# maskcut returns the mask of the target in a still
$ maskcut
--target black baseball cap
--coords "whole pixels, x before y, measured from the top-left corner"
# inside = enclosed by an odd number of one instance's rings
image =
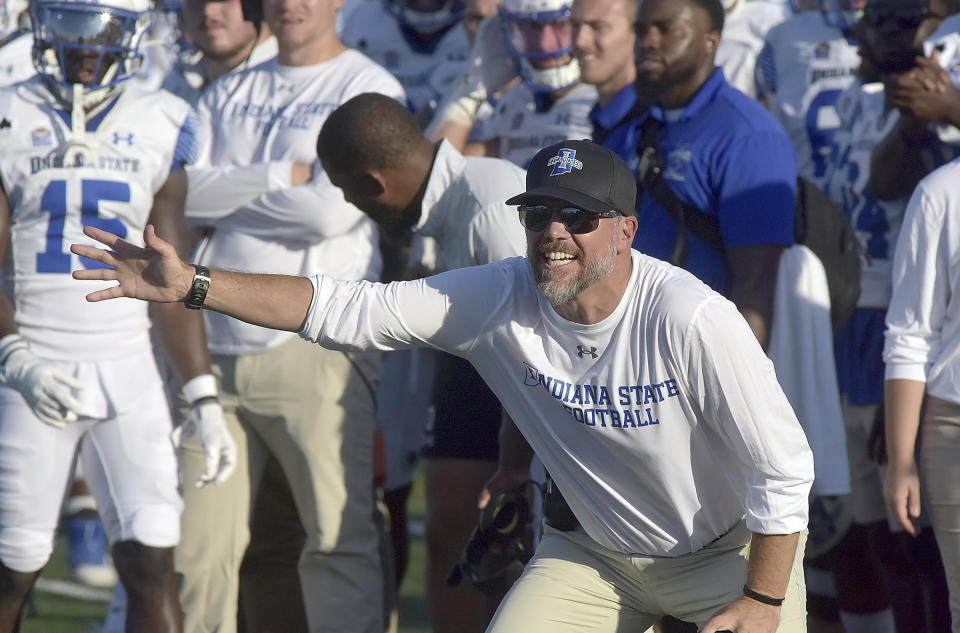
[[[568,140],[541,149],[533,158],[526,174],[526,191],[507,200],[506,205],[535,204],[545,199],[559,200],[590,211],[601,212],[616,210],[622,215],[635,216],[636,186],[634,176],[625,162],[615,153],[589,140]]]

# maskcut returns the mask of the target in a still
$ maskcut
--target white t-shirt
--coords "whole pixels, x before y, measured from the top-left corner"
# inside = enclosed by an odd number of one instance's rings
[[[497,156],[525,168],[536,153],[542,148],[567,139],[588,139],[592,137],[592,125],[589,114],[597,98],[596,87],[583,83],[577,84],[545,110],[538,110],[534,92],[524,83],[520,83],[506,92],[496,105],[494,113],[483,122],[481,141],[499,139],[499,150]]]
[[[198,262],[222,268],[282,274],[308,274],[322,272],[350,280],[379,277],[380,259],[375,225],[334,187],[316,161],[316,138],[329,113],[360,92],[379,92],[402,101],[405,96],[399,83],[386,71],[355,50],[347,50],[328,62],[306,67],[281,66],[275,59],[243,72],[223,76],[206,91],[198,107],[201,137],[207,140],[197,168],[188,170],[190,189],[187,201],[187,218],[194,224],[214,227],[212,232],[198,250]],[[205,313],[210,351],[221,354],[256,354],[283,343],[291,334],[250,325],[215,313]],[[316,164],[313,181],[298,187],[290,187],[290,169],[293,161]]]
[[[125,83],[121,92],[88,115],[82,167],[65,151],[72,137],[69,113],[50,92],[40,76],[0,91],[0,177],[12,210],[10,231],[11,239],[3,269],[4,289],[14,308],[19,332],[30,341],[32,350],[44,358],[64,360],[105,360],[134,355],[150,349],[147,305],[127,299],[89,304],[83,296],[114,283],[72,280],[72,270],[103,266],[69,253],[70,243],[98,245],[81,233],[82,225],[94,225],[118,234],[135,244],[142,244],[142,233],[152,208],[154,196],[172,171],[196,155],[196,119],[187,103],[167,93],[151,92],[134,80]]]
[[[198,104],[203,92],[208,85],[204,66],[205,62],[202,53],[198,51],[184,51],[177,58],[176,62],[163,79],[161,87],[184,99],[194,107]],[[243,72],[277,56],[278,46],[275,36],[270,36],[257,45],[246,59],[230,72]]]
[[[927,393],[935,397],[960,404],[960,311],[957,304],[960,299],[960,218],[957,182],[960,177],[960,161],[954,161],[933,172],[920,182],[909,202],[895,252],[893,270],[894,290],[886,318],[887,326],[884,355],[887,379],[909,379],[927,383]]]
[[[520,225],[516,207],[504,204],[507,199],[525,190],[525,171],[509,161],[493,158],[464,157],[445,138],[440,145],[430,173],[422,204],[423,212],[414,229],[418,234],[434,238],[438,246],[438,268],[446,270],[489,263],[524,254],[526,249],[525,232],[517,229]]]
[[[604,321],[591,325],[576,324],[560,317],[536,289],[526,258],[513,258],[485,266],[464,268],[421,280],[386,285],[312,277],[316,293],[300,336],[334,349],[398,349],[425,344],[469,359],[500,400],[560,488],[587,533],[601,545],[620,552],[676,557],[697,550],[726,532],[744,516],[751,531],[775,534],[795,533],[805,528],[814,461],[803,432],[778,383],[772,365],[735,306],[685,271],[633,251],[631,278],[617,307]]]
[[[846,38],[841,30],[827,25],[819,11],[806,11],[791,17],[768,31],[765,45],[757,61],[757,97],[769,101],[769,109],[786,129],[797,152],[799,175],[822,187],[833,149],[833,136],[840,124],[835,108],[837,97],[853,82],[860,63],[857,46]]]
[[[360,51],[385,68],[397,78],[404,87],[410,109],[415,112],[424,106],[434,110],[443,96],[434,90],[431,77],[437,67],[446,62],[458,62],[465,63],[471,48],[463,26],[458,23],[445,33],[426,50],[410,40],[401,28],[397,18],[382,2],[365,2],[356,6],[344,22],[341,38],[345,44]]]
[[[788,4],[769,0],[741,0],[732,10],[726,13],[720,43],[717,49],[715,59],[716,65],[723,68],[724,76],[731,85],[752,97],[756,97],[755,72],[757,57],[762,49],[767,32],[774,26],[784,21],[792,14]]]

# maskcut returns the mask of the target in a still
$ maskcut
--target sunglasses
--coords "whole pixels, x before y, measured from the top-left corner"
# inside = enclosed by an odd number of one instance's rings
[[[598,228],[600,217],[614,217],[620,215],[617,211],[596,212],[574,207],[555,208],[544,205],[520,205],[518,209],[520,222],[528,230],[536,232],[543,231],[549,225],[555,214],[559,214],[559,220],[570,234],[583,234],[593,232]]]
[[[898,29],[904,31],[916,30],[926,18],[936,18],[941,17],[927,7],[918,5],[894,7],[876,3],[872,3],[865,6],[863,17],[864,22],[873,28],[878,28],[887,22],[895,22]]]

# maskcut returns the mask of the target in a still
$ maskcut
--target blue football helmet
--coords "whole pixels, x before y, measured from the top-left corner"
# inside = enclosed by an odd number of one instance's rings
[[[858,20],[862,14],[862,9],[858,11],[856,0],[817,0],[818,7],[826,24],[832,27],[837,28],[845,32],[849,31]]]
[[[571,20],[572,0],[505,0],[498,9],[500,21],[508,49],[514,58],[527,85],[536,93],[550,93],[572,86],[580,81],[580,68],[573,51],[573,28]]]
[[[80,0],[33,0],[30,9],[34,37],[33,60],[38,73],[63,86],[81,85],[89,92],[111,87],[134,76],[141,61],[140,47],[149,29],[151,20],[150,0],[102,0],[91,2]]]
[[[401,25],[417,34],[425,36],[444,31],[455,25],[461,18],[463,11],[463,0],[387,0],[387,8],[394,14]]]

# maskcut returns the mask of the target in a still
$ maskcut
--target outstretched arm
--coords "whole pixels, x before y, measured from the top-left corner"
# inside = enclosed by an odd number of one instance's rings
[[[87,295],[87,301],[99,301],[121,297],[129,297],[159,303],[183,302],[192,287],[195,269],[180,259],[173,245],[158,237],[153,226],[148,224],[144,233],[145,248],[141,248],[113,234],[90,226],[84,227],[84,234],[112,249],[108,250],[75,244],[70,247],[72,252],[102,262],[112,268],[73,271],[76,279],[118,281],[119,285]],[[313,286],[307,278],[222,271],[213,271],[204,307],[250,323],[274,329],[299,331],[303,325],[313,297]]]

